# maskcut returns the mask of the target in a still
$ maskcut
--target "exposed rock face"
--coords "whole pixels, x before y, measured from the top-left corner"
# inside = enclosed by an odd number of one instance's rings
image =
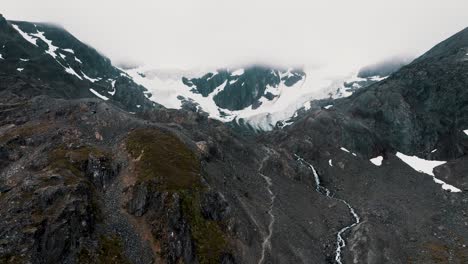
[[[127,205],[127,209],[130,214],[137,216],[141,216],[145,214],[147,210],[149,201],[152,197],[148,194],[148,190],[147,186],[142,184],[137,184],[139,185],[134,186],[132,190],[131,191],[132,193],[132,197],[129,201]]]

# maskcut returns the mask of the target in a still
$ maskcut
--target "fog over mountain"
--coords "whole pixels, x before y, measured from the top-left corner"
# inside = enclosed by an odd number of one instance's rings
[[[96,1],[86,0],[73,2],[56,0],[34,1],[19,0],[2,3],[2,13],[11,20],[46,21],[62,25],[80,39],[101,51],[116,63],[137,64],[147,64],[160,68],[180,68],[223,67],[227,65],[260,62],[272,64],[311,65],[334,64],[347,67],[367,65],[397,55],[417,56],[443,39],[464,28],[468,23],[468,2],[460,0],[438,1],[373,1],[369,0],[347,1],[314,1],[300,0],[284,1],[248,0],[232,1],[207,0],[197,1]]]

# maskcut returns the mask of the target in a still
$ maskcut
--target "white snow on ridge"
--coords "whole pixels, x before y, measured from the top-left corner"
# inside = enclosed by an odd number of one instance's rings
[[[89,90],[98,97],[104,100],[108,100],[110,99],[100,94],[96,91],[94,89],[90,88]]]
[[[399,152],[397,152],[396,156],[415,170],[429,175],[433,177],[434,181],[435,182],[442,185],[442,189],[446,190],[450,190],[452,192],[461,192],[461,190],[453,186],[446,183],[439,179],[435,178],[435,176],[433,173],[433,169],[436,167],[446,163],[446,161],[442,161],[426,160],[420,158],[416,156],[409,156]]]
[[[212,99],[215,93],[219,92],[218,86],[209,97],[204,97],[200,94],[197,94],[190,91],[190,88],[183,84],[182,79],[183,76],[166,76],[163,78],[158,76],[158,74],[152,75],[146,75],[146,78],[140,75],[141,72],[145,72],[151,69],[140,68],[127,70],[126,73],[137,83],[144,86],[151,94],[150,100],[152,100],[168,108],[179,109],[182,107],[182,103],[178,98],[179,95],[187,99],[191,99],[200,104],[204,111],[208,113],[211,118],[217,119],[223,121],[228,121],[220,117],[218,108]]]
[[[70,53],[75,54],[74,50],[70,49],[62,49],[62,50]]]
[[[48,48],[45,52],[55,59],[57,63],[61,65],[67,73],[75,76],[81,80],[84,80],[81,76],[77,74],[75,70],[69,66],[65,66],[58,61],[57,58],[59,56],[63,59],[67,58],[65,57],[67,56],[60,53],[57,55],[56,51],[60,48],[54,45],[53,45],[51,40],[47,39],[44,34],[46,33],[44,32],[38,31],[35,33],[31,33],[29,34],[22,31],[19,27],[19,26],[12,24],[12,25],[22,36],[25,39],[36,46],[38,45],[36,43],[37,39],[41,39],[43,42],[47,44]],[[71,53],[74,53],[74,51],[69,49],[64,49],[64,51],[67,51]],[[82,62],[75,57],[75,60],[81,63]],[[25,59],[20,59],[23,61],[28,61]]]
[[[254,109],[250,106],[240,110],[233,111],[218,107],[213,100],[214,95],[221,91],[223,87],[204,98],[201,94],[192,92],[190,88],[181,81],[182,77],[193,78],[200,77],[210,71],[174,71],[155,70],[149,67],[142,67],[135,69],[125,71],[135,82],[147,88],[151,96],[148,98],[168,108],[179,109],[183,106],[179,96],[197,103],[203,111],[208,113],[210,118],[217,119],[224,122],[237,121],[242,119],[253,128],[259,130],[272,130],[279,121],[284,123],[296,114],[297,110],[301,108],[309,109],[311,101],[326,98],[339,98],[353,94],[344,88],[344,82],[351,80],[367,80],[356,77],[355,70],[351,75],[349,69],[339,69],[335,67],[307,68],[303,71],[307,74],[302,79],[290,87],[286,86],[283,81],[276,87],[266,87],[265,95],[268,91],[275,96],[271,101],[264,97],[259,98],[260,106]],[[231,74],[237,76],[244,73],[244,69],[238,69]],[[292,74],[290,70],[279,75]],[[144,78],[138,73],[143,73]]]
[[[232,76],[239,76],[243,74],[244,74],[244,69],[239,69],[237,70],[233,72],[232,71]]]
[[[62,65],[67,73],[68,73],[75,76],[81,80],[83,80],[83,78],[79,75],[76,73],[74,69],[70,67],[66,67]]]
[[[74,61],[80,62],[78,63],[83,64],[81,60],[80,61],[77,57],[73,58],[76,60]]]
[[[383,157],[382,156],[378,156],[369,160],[373,163],[373,164],[377,166],[381,166],[383,159]]]
[[[29,35],[20,29],[18,25],[12,24],[12,27],[26,40],[32,44],[36,46],[37,46],[36,42],[36,38],[34,38]]]
[[[381,77],[378,75],[370,77],[370,80],[375,81],[381,81],[389,77],[387,76]]]
[[[352,154],[354,156],[357,156],[357,154],[353,152],[354,153],[352,153],[347,149],[343,147],[340,148],[340,149],[345,152]]]
[[[304,110],[306,111],[310,110],[312,106],[312,102],[311,101],[307,101],[309,102],[304,103]]]
[[[59,48],[53,45],[51,40],[49,40],[44,36],[44,32],[39,32],[39,31],[36,33],[31,34],[31,35],[36,37],[40,39],[45,42],[48,45],[49,49],[45,52],[47,53],[53,57],[55,59],[57,58],[57,54],[55,53],[57,50]]]
[[[116,81],[111,79],[109,79],[111,82],[111,86],[112,84],[113,91],[107,93],[109,93],[112,97],[116,92],[115,85]]]
[[[441,165],[446,163],[446,161],[441,161],[425,160],[420,158],[416,156],[408,156],[399,152],[397,152],[396,156],[409,165],[414,169],[420,172],[434,176],[433,171],[434,168]]]
[[[82,71],[81,72],[84,78],[88,80],[93,83],[100,80],[100,78],[92,78],[88,76]]]

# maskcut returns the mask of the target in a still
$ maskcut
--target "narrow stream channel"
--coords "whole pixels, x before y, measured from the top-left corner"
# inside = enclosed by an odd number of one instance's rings
[[[337,264],[342,264],[342,252],[346,246],[346,242],[343,236],[345,232],[351,229],[355,226],[360,223],[360,218],[352,206],[345,200],[336,197],[331,193],[329,189],[321,185],[320,177],[319,176],[312,164],[311,164],[306,161],[301,157],[295,154],[294,155],[298,162],[308,167],[313,173],[315,181],[315,188],[317,192],[325,196],[343,203],[349,208],[350,213],[354,219],[354,223],[350,225],[344,227],[337,233],[336,238],[337,238],[335,254],[335,260]]]

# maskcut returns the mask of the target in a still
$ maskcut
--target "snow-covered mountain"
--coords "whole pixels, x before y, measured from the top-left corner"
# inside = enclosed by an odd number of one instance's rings
[[[8,21],[0,15],[0,62],[1,74],[15,78],[28,78],[28,84],[20,84],[23,90],[33,96],[39,93],[54,97],[77,98],[90,98],[95,97],[115,103],[126,110],[132,112],[142,111],[148,109],[152,109],[157,106],[155,102],[150,101],[144,93],[146,89],[132,81],[127,74],[113,65],[109,59],[88,45],[80,41],[64,29],[59,26],[43,23],[35,23],[19,21]],[[6,90],[13,89],[13,87],[0,83],[1,87]]]
[[[203,113],[212,118],[225,122],[229,122],[257,130],[269,130],[291,124],[296,116],[310,108],[310,102],[315,100],[340,98],[349,96],[356,90],[383,79],[389,74],[401,67],[402,63],[382,63],[366,67],[362,70],[349,68],[339,69],[335,65],[318,67],[304,67],[300,68],[254,65],[228,68],[187,70],[157,69],[150,67],[139,67],[131,69],[121,69],[112,65],[110,60],[92,48],[78,40],[62,28],[49,24],[14,21],[2,21],[4,43],[0,42],[0,59],[9,74],[29,76],[39,85],[44,79],[62,89],[50,89],[50,96],[65,96],[69,98],[96,97],[116,103],[131,112],[145,111],[160,105],[172,109],[183,109]],[[74,83],[73,89],[68,83]],[[38,63],[44,67],[37,68]]]
[[[356,90],[388,77],[378,75],[359,77],[357,70],[349,69],[337,71],[336,67],[284,68],[254,65],[250,66],[210,71],[176,71],[155,70],[147,67],[142,67],[126,70],[135,82],[147,88],[150,99],[166,107],[175,109],[188,108],[207,113],[209,117],[226,122],[233,122],[245,124],[256,130],[271,130],[279,123],[285,123],[297,114],[298,109],[307,110],[312,100],[327,99],[334,99],[349,96]]]

